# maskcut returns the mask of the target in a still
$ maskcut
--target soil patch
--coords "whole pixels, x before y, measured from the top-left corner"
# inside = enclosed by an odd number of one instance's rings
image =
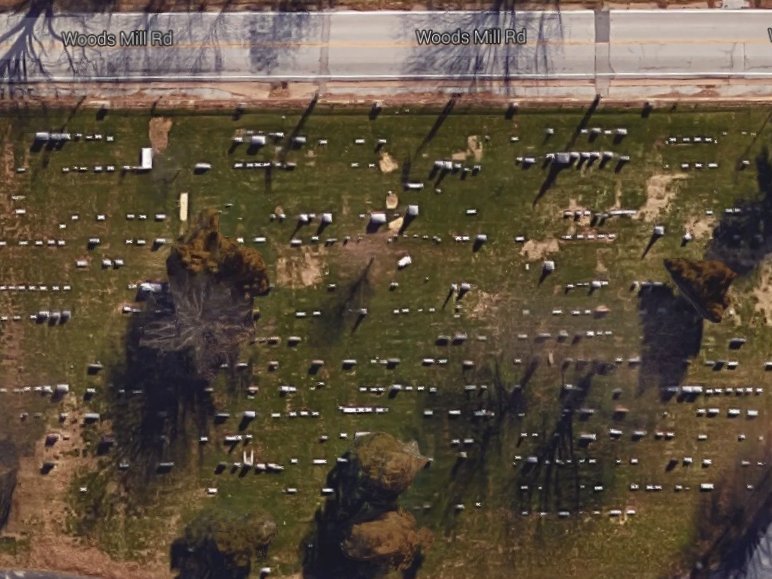
[[[647,180],[646,187],[647,200],[639,212],[639,218],[649,222],[656,220],[662,212],[666,209],[677,193],[677,181],[684,179],[689,176],[685,173],[675,173],[673,174],[661,174],[653,175]]]
[[[10,125],[4,137],[4,142],[2,150],[2,174],[4,183],[9,183],[12,179],[15,173],[14,168],[14,154],[13,145],[10,139]]]
[[[11,128],[10,124],[2,140],[2,150],[0,153],[0,193],[7,193],[7,195],[0,195],[0,212],[4,215],[10,215],[12,212],[11,195],[16,192],[14,185],[16,180],[14,148],[11,139]]]
[[[36,531],[36,535],[57,535],[64,532],[67,515],[67,491],[75,474],[91,468],[95,463],[93,459],[77,456],[83,443],[80,428],[83,416],[74,397],[70,394],[64,401],[61,409],[69,415],[66,421],[47,431],[59,437],[52,446],[46,445],[44,438],[36,442],[31,456],[22,457],[19,464],[17,492],[14,497],[14,507],[9,520],[8,531],[12,533],[21,532],[35,524],[42,525]],[[40,468],[46,460],[57,464],[48,475],[41,475]]]
[[[611,254],[610,250],[600,250],[600,249],[596,251],[596,267],[595,269],[596,273],[607,273],[608,269],[603,260],[605,256]]]
[[[493,309],[499,304],[499,297],[495,294],[480,290],[473,292],[473,294],[475,301],[468,314],[477,319],[491,319]],[[472,295],[469,296],[471,299]]]
[[[399,232],[402,227],[404,222],[404,218],[403,217],[399,217],[389,222],[388,227],[390,231],[395,232]]]
[[[165,560],[160,559],[141,563],[132,561],[116,561],[99,549],[85,544],[67,534],[69,508],[67,497],[73,478],[78,474],[93,468],[96,463],[93,457],[76,456],[83,445],[80,426],[84,413],[75,397],[68,395],[61,409],[69,413],[67,422],[58,423],[46,432],[58,434],[58,440],[51,446],[46,446],[44,438],[37,441],[31,456],[22,457],[19,464],[18,481],[7,531],[12,536],[22,536],[34,529],[29,551],[12,560],[0,555],[0,567],[18,566],[41,569],[55,569],[61,572],[112,579],[151,579],[169,576]],[[45,460],[56,462],[56,467],[47,475],[40,474],[40,466]]]
[[[97,548],[80,544],[70,537],[61,534],[55,537],[46,536],[40,537],[36,536],[31,543],[30,552],[25,558],[24,565],[29,568],[48,569],[55,569],[60,572],[107,579],[167,579],[171,576],[167,569],[168,565],[162,562],[150,562],[116,561]]]
[[[545,257],[560,250],[558,240],[551,238],[543,241],[528,240],[523,246],[520,252],[520,254],[524,256],[529,260],[537,260]]]
[[[617,182],[615,189],[614,206],[615,209],[621,209],[622,191],[622,187],[621,182]]]
[[[578,219],[572,216],[570,219],[570,224],[568,234],[572,234],[576,233],[578,227],[586,228],[590,226],[591,222],[591,216],[585,216],[583,213],[586,208],[578,203],[577,199],[571,198],[569,200],[568,210],[573,213],[577,211],[577,210],[582,211],[582,215]]]
[[[380,158],[378,165],[381,172],[385,174],[391,173],[399,168],[398,164],[387,152],[382,152]]]
[[[753,291],[753,295],[756,299],[755,310],[765,316],[765,324],[772,327],[772,258],[767,258],[762,264],[760,270],[760,280],[759,284]]]
[[[168,147],[168,135],[173,123],[171,119],[166,117],[154,117],[149,122],[149,138],[152,148],[155,153],[161,153]]]
[[[396,209],[398,205],[399,201],[398,195],[390,191],[387,193],[386,198],[385,204],[387,209],[392,210]]]
[[[382,228],[379,232],[355,237],[344,247],[339,260],[335,261],[343,270],[346,276],[350,275],[357,276],[366,268],[368,269],[368,278],[371,284],[376,285],[383,282],[387,275],[390,279],[396,269],[396,260],[404,254],[404,248],[398,248],[396,244],[388,243],[388,238],[392,237],[392,233],[386,228]]]
[[[313,286],[321,283],[323,276],[323,269],[324,263],[321,257],[312,253],[311,248],[302,248],[301,254],[295,256],[278,258],[276,262],[276,273],[277,285],[292,288],[299,288]]]
[[[475,160],[479,162],[481,160],[483,153],[483,146],[478,136],[472,135],[467,138],[467,152],[468,156],[473,156]]]
[[[706,216],[701,218],[696,218],[687,223],[686,229],[693,235],[694,239],[703,239],[711,236],[716,223],[716,218],[713,216]]]

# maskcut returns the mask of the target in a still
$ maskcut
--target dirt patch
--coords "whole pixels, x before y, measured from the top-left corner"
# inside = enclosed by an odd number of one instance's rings
[[[621,209],[622,191],[622,186],[621,181],[618,181],[615,186],[614,207],[616,209]]]
[[[398,205],[399,201],[398,195],[390,191],[389,191],[386,196],[385,204],[387,209],[392,210],[396,209]]]
[[[706,217],[696,218],[687,223],[685,229],[690,232],[695,239],[702,239],[710,237],[715,227],[716,221],[715,216],[704,216]]]
[[[67,496],[74,477],[83,472],[92,469],[96,463],[94,457],[78,456],[83,444],[80,427],[84,411],[79,407],[78,400],[71,394],[64,399],[61,410],[70,414],[65,422],[52,424],[46,433],[58,434],[58,440],[51,446],[45,445],[45,436],[36,442],[31,455],[20,459],[17,485],[7,531],[9,535],[20,537],[31,534],[33,538],[28,550],[13,558],[0,556],[0,567],[23,567],[39,569],[55,569],[62,572],[113,579],[152,579],[170,576],[162,552],[157,560],[140,563],[131,561],[116,561],[100,550],[67,535],[69,509]],[[55,461],[56,465],[48,475],[41,474],[40,468],[44,461]]]
[[[398,164],[387,152],[382,152],[378,163],[380,171],[385,174],[391,173],[399,168]]]
[[[2,151],[2,183],[9,183],[13,178],[15,173],[14,166],[14,154],[13,145],[11,141],[10,124],[3,140],[4,141]]]
[[[672,174],[659,174],[653,175],[647,180],[646,187],[647,201],[639,211],[638,217],[644,221],[651,222],[658,218],[661,213],[666,209],[677,193],[678,188],[676,182],[689,176],[685,173],[676,173]]]
[[[767,326],[772,326],[772,259],[768,258],[762,263],[760,270],[760,278],[759,285],[753,291],[753,295],[756,299],[755,310],[763,315]]]
[[[477,319],[491,319],[492,313],[499,303],[499,298],[496,294],[485,292],[480,290],[474,292],[469,297],[476,300],[470,309],[468,314]]]
[[[478,136],[472,135],[467,138],[467,152],[468,156],[473,156],[475,161],[479,162],[481,160],[483,153],[483,146]]]
[[[397,270],[396,263],[399,258],[406,254],[405,249],[394,243],[387,242],[394,234],[386,227],[381,229],[376,233],[353,236],[351,241],[344,246],[335,261],[337,267],[341,269],[342,279],[354,279],[367,269],[369,283],[374,286],[384,283],[386,279],[391,280]],[[434,258],[430,251],[427,247],[427,259]]]
[[[605,255],[610,254],[610,250],[596,250],[596,265],[595,269],[596,273],[607,273],[608,269],[604,262]]]
[[[16,167],[13,144],[11,140],[11,128],[10,124],[2,140],[2,151],[0,151],[0,193],[8,193],[0,196],[0,212],[4,215],[10,215],[12,211],[11,195],[16,192],[15,184],[16,178],[15,165]]]
[[[537,260],[545,257],[560,250],[558,240],[551,238],[543,241],[528,240],[523,246],[520,252],[520,254],[524,256],[529,260]]]
[[[5,323],[0,338],[0,350],[3,354],[0,360],[0,378],[4,387],[9,387],[16,386],[24,368],[22,360],[24,353],[23,346],[25,334],[25,324],[11,324]],[[12,302],[8,293],[3,299],[0,299],[0,307],[6,311],[10,310]],[[5,399],[2,404],[8,404]],[[8,278],[9,281],[14,278]]]
[[[85,546],[62,534],[56,537],[35,537],[23,562],[24,567],[42,569],[55,569],[61,572],[108,579],[166,579],[171,576],[167,568],[169,563],[158,563],[116,561],[95,547]],[[10,564],[17,566],[21,563],[17,561]]]
[[[395,232],[399,232],[402,227],[404,222],[404,218],[403,217],[399,217],[389,222],[388,227],[390,231]]]
[[[152,148],[155,153],[161,153],[168,147],[168,135],[173,123],[171,119],[166,117],[154,117],[149,122],[149,138]]]
[[[18,478],[18,485],[14,500],[14,506],[8,527],[10,533],[22,532],[32,525],[38,525],[35,535],[58,534],[66,521],[66,493],[75,474],[94,465],[93,460],[74,456],[80,452],[82,441],[79,425],[83,418],[83,413],[78,411],[76,399],[73,395],[67,395],[60,409],[69,415],[66,421],[48,429],[47,433],[58,435],[58,439],[52,446],[46,446],[44,438],[35,442],[33,455],[21,457]],[[56,464],[51,473],[44,476],[39,470],[44,461],[50,461]]]
[[[323,276],[324,263],[321,257],[312,253],[311,248],[301,248],[301,253],[295,256],[278,258],[276,264],[276,273],[277,285],[290,288],[299,288],[313,286],[321,283]]]
[[[577,232],[577,227],[581,227],[585,228],[590,226],[591,222],[591,216],[584,215],[583,213],[586,208],[578,203],[577,199],[571,198],[569,200],[568,210],[575,213],[577,210],[582,211],[582,215],[577,220],[573,215],[570,219],[570,225],[567,234],[573,234]]]

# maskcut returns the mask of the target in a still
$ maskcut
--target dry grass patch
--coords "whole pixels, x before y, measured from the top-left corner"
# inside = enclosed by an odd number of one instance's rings
[[[388,223],[388,229],[393,232],[399,232],[404,224],[404,217],[399,217]]]
[[[483,154],[483,146],[478,136],[472,135],[467,138],[467,156],[473,157],[475,161],[479,162],[482,158]]]
[[[663,213],[674,199],[678,190],[677,182],[688,177],[687,173],[676,173],[672,174],[659,174],[653,175],[646,181],[646,190],[647,200],[639,212],[639,218],[648,222],[652,222],[658,218],[661,213]]]
[[[520,254],[524,256],[529,260],[537,260],[542,259],[547,256],[560,250],[558,239],[550,238],[543,241],[528,240],[523,246],[520,252]]]
[[[322,282],[324,270],[324,262],[320,255],[313,254],[311,248],[302,248],[301,252],[296,255],[288,257],[279,257],[276,262],[276,273],[277,285],[294,289],[313,286]]]
[[[148,128],[149,138],[152,148],[155,153],[161,153],[168,147],[168,135],[173,123],[171,119],[164,117],[155,117],[150,119]]]
[[[703,216],[705,217],[695,218],[688,222],[685,229],[690,232],[696,240],[703,239],[710,237],[715,227],[717,221],[715,216]]]
[[[380,171],[385,174],[391,173],[399,168],[398,164],[387,152],[382,152],[378,163]]]
[[[767,326],[772,326],[772,259],[768,258],[762,263],[760,270],[760,280],[758,286],[753,289],[753,295],[756,299],[755,310],[763,315]]]
[[[392,210],[396,209],[398,205],[399,201],[398,195],[390,191],[386,195],[385,205],[387,209]]]

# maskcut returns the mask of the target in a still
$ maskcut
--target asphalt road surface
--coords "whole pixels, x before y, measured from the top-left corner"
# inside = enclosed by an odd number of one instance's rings
[[[0,14],[0,81],[14,83],[50,81],[65,82],[122,81],[224,81],[279,80],[296,81],[445,79],[462,80],[591,80],[600,83],[628,79],[690,79],[711,78],[772,79],[772,11],[685,10],[647,11],[613,10],[609,12],[450,12],[202,13],[52,15],[43,13]],[[415,30],[469,34],[468,42],[452,37],[449,44],[419,44]],[[521,42],[490,39],[491,44],[475,43],[474,33],[482,34],[488,29],[517,31]],[[116,46],[65,46],[65,39],[77,43],[77,34],[95,35],[100,41],[111,34]],[[148,30],[147,45],[127,46],[133,30]],[[159,34],[153,47],[153,32]]]

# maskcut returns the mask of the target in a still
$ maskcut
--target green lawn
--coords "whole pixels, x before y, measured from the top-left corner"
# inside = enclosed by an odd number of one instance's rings
[[[667,281],[663,257],[703,258],[711,229],[684,248],[679,242],[685,226],[759,195],[754,160],[772,140],[768,127],[757,136],[769,109],[656,111],[647,119],[634,112],[600,110],[586,126],[627,127],[630,134],[619,143],[602,134],[593,144],[581,133],[567,149],[583,111],[524,111],[507,120],[502,112],[467,109],[460,105],[422,145],[437,119],[438,110],[387,109],[374,121],[365,110],[314,110],[300,130],[309,144],[285,153],[295,171],[274,170],[269,183],[263,169],[233,170],[232,163],[274,160],[285,156],[273,144],[250,156],[244,146],[228,151],[236,128],[293,133],[302,111],[249,113],[236,120],[225,114],[163,113],[173,121],[167,149],[156,156],[152,172],[120,175],[120,165],[138,163],[139,147],[148,146],[148,114],[111,111],[99,122],[92,111],[40,111],[0,117],[1,145],[25,174],[8,173],[2,186],[0,283],[71,283],[72,292],[0,292],[0,315],[71,307],[74,320],[59,327],[9,321],[0,326],[6,382],[32,385],[69,381],[82,407],[103,412],[102,432],[108,432],[115,412],[108,390],[136,385],[110,383],[111,371],[87,377],[85,364],[100,359],[108,369],[122,362],[128,318],[119,309],[134,299],[128,283],[164,278],[167,250],[124,245],[127,238],[175,238],[185,227],[178,221],[178,193],[190,192],[191,215],[210,206],[221,209],[222,232],[251,244],[257,235],[276,289],[258,301],[257,337],[281,336],[281,344],[245,344],[241,356],[249,370],[221,373],[214,385],[218,410],[258,409],[259,418],[249,426],[260,460],[288,465],[282,475],[213,475],[217,462],[241,460],[220,444],[224,435],[236,431],[237,418],[203,432],[187,430],[189,452],[176,470],[141,487],[110,484],[122,479],[110,454],[72,483],[70,531],[88,536],[117,558],[141,558],[167,544],[205,500],[270,511],[280,527],[269,562],[278,575],[299,571],[300,541],[311,525],[329,467],[311,465],[313,458],[333,460],[349,448],[355,432],[381,430],[418,442],[422,452],[435,460],[401,500],[436,537],[420,572],[426,577],[662,577],[690,559],[706,496],[696,490],[700,482],[720,482],[745,456],[754,463],[740,475],[754,485],[765,471],[754,464],[770,451],[757,437],[767,433],[769,395],[662,402],[656,389],[639,389],[639,370],[625,361],[640,354],[642,329],[632,280]],[[713,386],[769,384],[762,365],[772,351],[772,334],[754,305],[752,291],[760,279],[758,270],[737,280],[733,293],[735,314],[720,324],[704,324],[701,348],[683,381]],[[518,235],[540,242],[591,229],[563,218],[563,209],[580,207],[595,211],[644,206],[650,177],[665,183],[686,161],[719,162],[719,169],[688,170],[655,220],[612,218],[594,231],[617,234],[616,241],[560,241],[555,272],[539,284],[542,258],[522,256]],[[569,169],[534,203],[547,171],[538,163],[526,171],[515,165],[514,158],[562,150],[611,151],[632,156],[625,168]],[[388,233],[367,234],[363,214],[382,209],[389,189],[399,194],[399,213],[414,202],[421,212],[402,237],[387,243]],[[466,150],[468,136],[477,136],[482,146],[479,176],[446,175],[436,190],[428,176],[434,161]],[[71,142],[58,151],[29,152],[33,132],[63,125],[72,132],[115,134],[115,143]],[[580,406],[596,409],[586,422],[577,418],[549,451],[561,411],[561,383],[582,384],[589,385]],[[514,456],[573,457],[574,466],[527,470]],[[334,221],[313,244],[316,224],[295,229],[297,214],[333,212]],[[379,161],[373,145],[379,137],[400,168],[386,175],[367,165]],[[387,414],[355,417],[341,415],[338,405],[388,406]],[[118,165],[116,174],[61,173],[62,165]],[[559,343],[554,337],[561,331],[613,331],[612,335]],[[710,135],[718,144],[666,145],[669,135]],[[605,279],[609,285],[592,294],[581,288],[564,294],[564,284]],[[442,306],[452,282],[472,283],[469,295]],[[737,370],[715,372],[702,363],[716,357],[740,361]],[[451,439],[473,437],[466,462],[458,463]],[[396,384],[426,389],[379,395],[360,389]],[[407,162],[411,179],[427,183],[423,191],[402,191],[401,176]],[[489,241],[478,251],[453,236],[487,233]],[[665,226],[668,234],[641,257],[655,222]],[[726,419],[727,408],[759,409],[758,419]],[[592,361],[613,362],[619,356],[626,360],[610,373],[591,372]],[[694,466],[664,471],[669,457],[694,456]],[[66,238],[65,248],[34,248],[32,239]],[[469,334],[463,345],[435,345],[438,335]],[[34,439],[43,429],[19,425],[12,415],[16,437]],[[611,309],[605,318],[569,314],[602,305]],[[628,491],[632,482],[662,484],[663,492]],[[123,270],[101,270],[103,257],[126,259]],[[474,421],[470,413],[483,406],[497,411],[494,419]],[[749,340],[741,350],[729,353],[726,342],[737,334]],[[610,508],[637,510],[622,522],[606,516]],[[718,418],[695,417],[696,407],[720,407]],[[587,449],[575,444],[581,432],[599,435]],[[319,411],[320,418],[286,417],[291,410]],[[198,161],[211,162],[213,170],[196,176],[191,168]],[[13,340],[23,372],[6,361]],[[368,307],[368,317],[356,329],[353,309]],[[654,440],[655,430],[675,430],[674,440]],[[308,373],[311,359],[327,362],[317,376]],[[640,443],[629,440],[635,427],[650,432]],[[609,426],[624,429],[622,440],[608,440]],[[612,416],[618,404],[631,410],[622,422]],[[126,221],[126,212],[147,213],[148,221]],[[398,272],[396,261],[407,253],[414,263]],[[285,223],[269,219],[278,206],[288,215]],[[296,385],[297,393],[280,398],[278,387]],[[90,258],[87,271],[76,271],[75,259]],[[447,358],[447,365],[421,365],[428,358]],[[98,388],[92,401],[80,399],[88,386]],[[463,391],[468,384],[488,386],[470,396]],[[359,361],[353,371],[340,367],[346,357]],[[99,435],[84,433],[91,454]],[[87,239],[98,235],[103,243],[87,251]],[[295,349],[285,343],[292,334],[304,339]],[[209,434],[210,445],[198,448],[198,434]],[[393,370],[376,361],[400,357]],[[736,160],[751,159],[749,169],[737,171]],[[49,404],[50,428],[55,428],[57,409]],[[253,400],[246,397],[248,384],[260,387]],[[207,486],[220,489],[216,499],[204,496]],[[673,493],[675,483],[692,486],[689,492]],[[300,488],[296,497],[281,492],[290,485]],[[304,241],[300,249],[289,246],[292,235]],[[364,284],[354,286],[374,257]],[[713,467],[699,468],[702,457],[713,458]],[[170,216],[164,223],[152,221],[158,211]],[[569,519],[557,520],[559,509],[572,511]],[[462,418],[448,417],[449,409],[463,409]],[[91,490],[86,496],[76,491],[87,480]],[[535,339],[539,331],[553,334],[543,343]],[[474,360],[475,368],[463,370],[462,360]],[[563,361],[587,359],[585,368]]]

